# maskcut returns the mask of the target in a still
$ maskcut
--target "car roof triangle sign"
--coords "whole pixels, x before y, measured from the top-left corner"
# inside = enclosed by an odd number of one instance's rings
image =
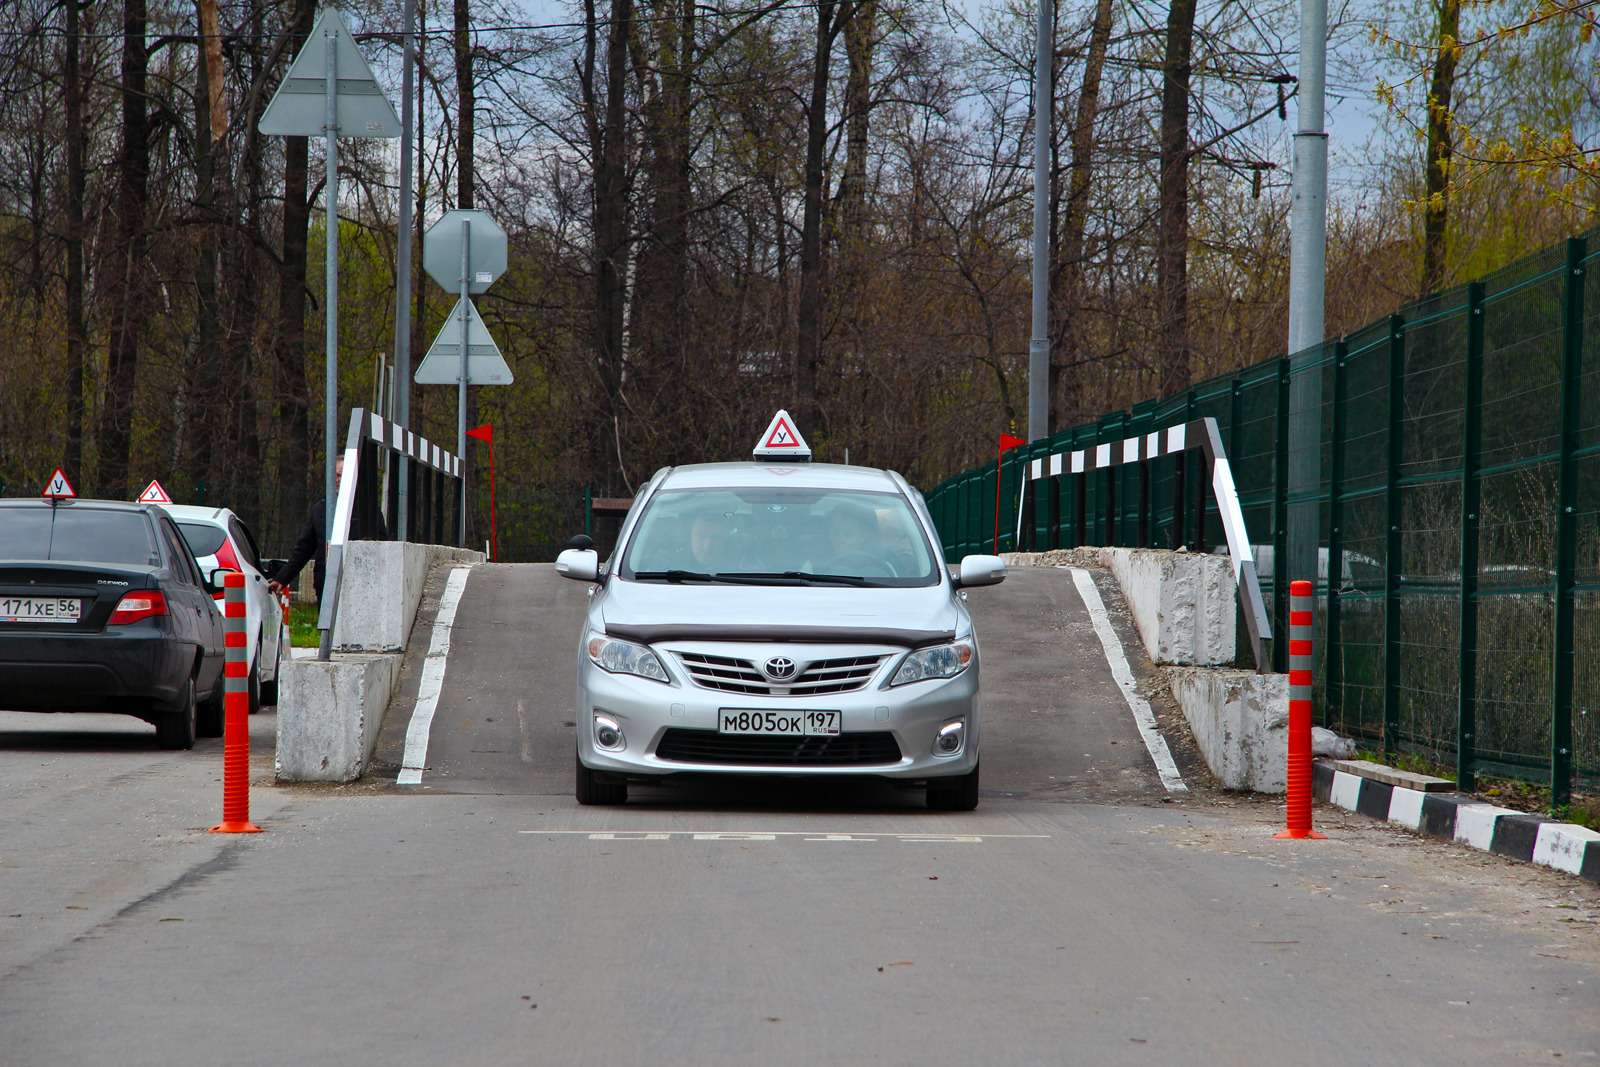
[[[335,42],[335,66],[338,136],[396,138],[402,133],[396,113],[337,10],[325,7],[259,122],[260,132],[270,135],[293,136],[314,136],[326,133],[328,34]]]
[[[753,455],[757,458],[785,458],[793,460],[808,460],[811,456],[811,450],[803,437],[795,427],[794,422],[786,410],[780,410],[775,415],[755,448]]]
[[[41,496],[50,499],[63,499],[76,498],[77,494],[65,475],[64,470],[58,466],[54,471]]]
[[[142,491],[137,499],[137,503],[172,504],[173,500],[158,480],[152,480],[146,488]]]

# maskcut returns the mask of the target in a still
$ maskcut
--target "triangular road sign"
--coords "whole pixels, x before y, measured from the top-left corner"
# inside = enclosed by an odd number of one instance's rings
[[[794,425],[793,420],[785,410],[779,410],[759,440],[753,454],[757,458],[783,457],[790,459],[808,459],[812,456],[810,448]]]
[[[326,67],[330,32],[336,39],[337,120],[339,136],[393,138],[401,136],[401,127],[392,105],[379,85],[336,9],[326,7],[262,116],[259,131],[267,135],[308,136],[324,134],[326,125]]]
[[[63,499],[76,498],[77,494],[65,475],[64,470],[60,467],[56,467],[42,494],[43,498],[54,499]]]
[[[137,503],[172,504],[173,500],[158,480],[152,480],[136,499]]]
[[[510,385],[514,380],[514,376],[474,305],[469,300],[464,302],[468,316],[468,385]],[[460,335],[463,301],[459,300],[413,376],[416,384],[454,385],[458,383],[460,374]]]

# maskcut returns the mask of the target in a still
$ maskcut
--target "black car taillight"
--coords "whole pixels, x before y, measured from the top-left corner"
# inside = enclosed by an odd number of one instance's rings
[[[167,601],[160,591],[138,591],[124,594],[108,621],[108,625],[128,624],[144,619],[168,614]]]

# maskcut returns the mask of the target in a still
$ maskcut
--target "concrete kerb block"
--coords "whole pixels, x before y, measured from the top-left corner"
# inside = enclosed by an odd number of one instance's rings
[[[1286,787],[1288,680],[1283,674],[1258,674],[1251,671],[1195,667],[1177,667],[1167,670],[1170,688],[1210,769],[1225,788],[1282,794]]]
[[[484,562],[484,553],[451,547],[387,541],[352,541],[346,546],[338,616],[334,631],[334,648],[339,651],[402,652],[407,645],[427,577],[433,566]]]
[[[1150,657],[1158,665],[1187,666],[1226,666],[1233,663],[1236,652],[1236,614],[1237,590],[1230,561],[1227,556],[1148,549],[1103,548],[1102,557],[1116,579]]]
[[[401,655],[358,654],[340,656],[331,660],[295,659],[283,661],[277,723],[276,776],[279,781],[308,782],[349,782],[358,779],[368,766],[401,665]]]

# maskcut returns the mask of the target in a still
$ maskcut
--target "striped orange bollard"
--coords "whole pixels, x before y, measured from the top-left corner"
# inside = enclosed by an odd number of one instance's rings
[[[248,730],[249,696],[248,636],[246,622],[245,575],[237,571],[231,571],[224,576],[225,659],[224,676],[225,695],[223,821],[209,830],[216,833],[253,833],[262,831],[249,820],[249,743]]]
[[[1286,829],[1274,837],[1295,839],[1324,837],[1312,829],[1312,804],[1313,774],[1311,741],[1313,690],[1313,586],[1310,581],[1292,581],[1290,588],[1289,649],[1289,704],[1286,779]]]

